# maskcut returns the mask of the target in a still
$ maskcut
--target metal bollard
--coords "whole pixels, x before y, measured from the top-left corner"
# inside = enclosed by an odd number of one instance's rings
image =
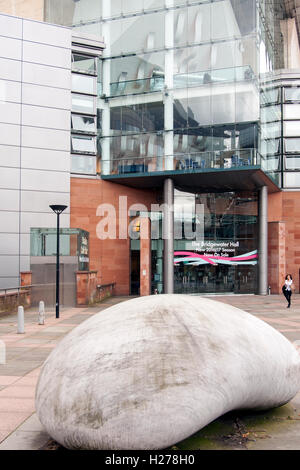
[[[45,323],[45,308],[44,301],[40,301],[39,303],[39,307],[38,324],[40,325],[44,325]]]
[[[6,346],[4,342],[5,341],[0,340],[0,365],[2,365],[6,364]]]
[[[18,309],[18,328],[17,333],[19,334],[23,334],[25,333],[24,318],[24,308],[23,306],[19,306]]]

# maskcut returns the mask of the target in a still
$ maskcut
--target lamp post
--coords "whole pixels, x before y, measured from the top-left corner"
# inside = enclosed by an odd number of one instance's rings
[[[59,318],[59,290],[60,270],[60,266],[59,261],[60,251],[59,240],[60,242],[59,233],[59,218],[60,214],[69,206],[63,205],[52,205],[48,206],[53,210],[53,212],[57,214],[57,243],[56,264],[56,318]]]

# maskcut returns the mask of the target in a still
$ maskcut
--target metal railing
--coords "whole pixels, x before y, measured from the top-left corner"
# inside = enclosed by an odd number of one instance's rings
[[[140,173],[140,174],[157,172],[176,171],[182,173],[194,171],[204,171],[208,169],[227,169],[241,167],[261,165],[261,156],[256,149],[251,149],[242,149],[218,151],[212,151],[193,153],[187,153],[177,154],[173,156],[162,156],[142,157],[136,156],[119,158],[108,161],[102,161],[103,168],[106,168],[103,174],[114,175],[132,174]]]
[[[245,66],[241,66],[187,73],[176,74],[173,78],[173,88],[176,89],[178,88],[193,87],[202,85],[222,83],[228,83],[252,80],[256,79],[252,68],[248,65]],[[118,96],[163,91],[165,83],[163,71],[154,71],[152,76],[144,79],[137,79],[125,80],[121,77],[118,82],[112,82],[110,85],[110,97]]]

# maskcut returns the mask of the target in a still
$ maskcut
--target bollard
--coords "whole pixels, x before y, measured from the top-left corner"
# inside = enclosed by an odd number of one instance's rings
[[[271,287],[269,284],[268,289],[268,295],[271,295]]]
[[[2,365],[6,364],[6,346],[4,342],[5,341],[0,340],[0,365]]]
[[[39,307],[38,324],[40,325],[44,325],[45,323],[45,308],[44,301],[40,301],[39,303]]]
[[[23,334],[25,333],[24,320],[24,308],[23,306],[19,306],[18,309],[18,328],[17,333],[19,334]]]

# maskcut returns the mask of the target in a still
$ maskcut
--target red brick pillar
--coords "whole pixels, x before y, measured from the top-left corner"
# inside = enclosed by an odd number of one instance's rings
[[[25,272],[21,272],[20,275],[20,286],[31,286],[32,282],[32,273],[31,271],[27,271]]]
[[[32,284],[32,272],[30,271],[20,272],[20,286],[24,286],[24,287],[33,285]],[[25,289],[26,292],[25,297],[25,302],[26,306],[31,306],[31,288],[28,288],[28,289],[29,290]]]
[[[141,217],[140,220],[140,295],[143,296],[151,295],[151,223],[149,218]]]
[[[77,271],[76,274],[76,303],[78,306],[89,305],[93,303],[97,300],[97,271]]]
[[[286,273],[286,253],[285,230],[285,222],[268,222],[268,227],[268,282],[271,288],[271,294],[280,294]]]

